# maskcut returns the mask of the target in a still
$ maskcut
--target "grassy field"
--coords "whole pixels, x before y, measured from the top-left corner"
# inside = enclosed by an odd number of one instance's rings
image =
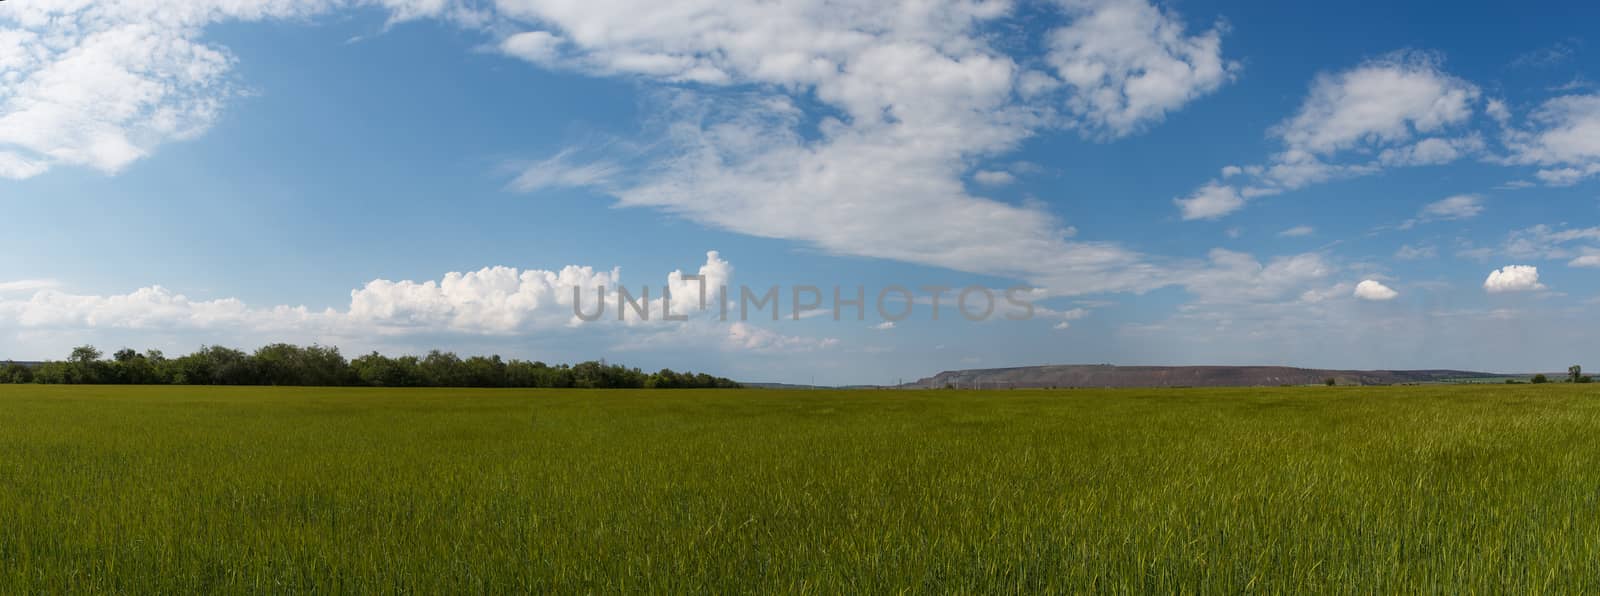
[[[964,392],[437,390],[0,386],[0,593],[351,592],[493,593],[516,592],[1195,592],[1286,591],[1579,593],[1600,591],[1600,386],[1489,386]]]

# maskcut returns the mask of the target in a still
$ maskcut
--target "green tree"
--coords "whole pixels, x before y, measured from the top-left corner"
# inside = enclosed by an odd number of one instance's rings
[[[438,350],[433,350],[419,362],[419,372],[424,385],[435,387],[456,387],[465,386],[467,374],[463,361],[454,352],[442,352]]]
[[[68,359],[67,376],[66,383],[85,384],[98,384],[112,382],[110,366],[100,360],[102,352],[92,346],[84,345],[73,349]]]
[[[474,356],[463,361],[464,377],[467,386],[478,387],[506,387],[506,365],[497,354],[490,357]]]
[[[1569,373],[1569,381],[1575,383],[1579,382],[1582,377],[1582,369],[1581,365],[1576,365],[1576,364],[1569,367],[1568,371]]]
[[[5,365],[0,365],[0,383],[10,383],[17,384],[33,382],[33,374],[30,368],[12,361],[6,361]]]
[[[1532,377],[1530,382],[1536,384],[1540,384],[1547,383],[1548,381],[1547,377],[1543,374],[1537,374]]]

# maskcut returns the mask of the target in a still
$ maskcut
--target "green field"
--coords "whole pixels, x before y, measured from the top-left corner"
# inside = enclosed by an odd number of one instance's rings
[[[1594,592],[1600,589],[1600,388],[1590,385],[1325,388],[1008,391],[642,391],[0,386],[0,593],[351,592],[491,593],[522,592],[1269,592],[1319,590],[1371,592]]]

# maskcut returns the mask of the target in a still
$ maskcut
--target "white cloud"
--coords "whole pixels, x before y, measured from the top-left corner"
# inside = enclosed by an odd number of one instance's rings
[[[1545,286],[1539,282],[1539,275],[1537,267],[1521,265],[1511,265],[1492,271],[1486,279],[1483,285],[1484,289],[1490,293],[1519,292],[1543,290]]]
[[[353,5],[377,5],[388,11],[391,22],[427,17],[456,16],[465,21],[468,11],[440,0],[293,0],[273,3],[265,0],[189,0],[155,3],[120,0],[94,2],[68,1],[11,2],[0,13],[0,177],[23,178],[39,175],[56,166],[86,166],[114,175],[167,142],[186,140],[204,132],[215,122],[226,102],[240,93],[231,73],[236,59],[225,48],[200,41],[206,26],[221,22],[302,19]]]
[[[1074,19],[1073,24],[1053,31],[1048,59],[1060,77],[1074,92],[1067,107],[1087,121],[1087,129],[1101,136],[1118,137],[1136,132],[1197,98],[1213,92],[1232,79],[1239,68],[1239,63],[1223,58],[1220,45],[1224,27],[1219,25],[1198,36],[1187,35],[1181,17],[1142,0],[1061,0]]]
[[[1323,288],[1313,288],[1302,293],[1299,298],[1299,302],[1310,304],[1315,304],[1340,298],[1344,298],[1352,295],[1352,285],[1347,282],[1341,282],[1332,286]]]
[[[981,184],[992,186],[1003,186],[1016,182],[1016,177],[1009,172],[1004,171],[984,170],[980,170],[973,175],[974,180]]]
[[[559,56],[560,38],[546,31],[529,31],[511,35],[501,41],[499,48],[503,53],[541,65],[555,65]]]
[[[628,75],[658,80],[747,85],[730,92],[708,92],[686,85],[658,94],[663,135],[647,165],[610,190],[622,205],[657,208],[723,230],[802,242],[832,253],[883,258],[1022,279],[1065,293],[1141,290],[1171,282],[1142,256],[1110,243],[1068,240],[1076,233],[1034,202],[1015,206],[968,193],[964,183],[968,174],[981,185],[1008,181],[1001,172],[975,172],[972,164],[1010,152],[1036,132],[1057,127],[1078,127],[1128,135],[1223,82],[1215,34],[1186,38],[1176,19],[1140,1],[1072,2],[1064,8],[1068,22],[1057,54],[1103,76],[1055,84],[995,49],[983,28],[1012,11],[1011,3],[952,0],[869,3],[849,7],[799,1],[728,5],[707,0],[663,4],[644,0],[597,5],[541,0],[504,0],[497,5],[503,15],[549,34],[534,44],[540,61],[558,47],[560,67],[597,75]],[[794,97],[823,102],[832,114],[816,120]]]
[[[1210,266],[1190,272],[1184,282],[1187,289],[1198,298],[1200,303],[1236,303],[1274,300],[1293,293],[1311,283],[1326,278],[1334,270],[1321,255],[1311,253],[1275,258],[1264,264],[1248,254],[1218,248],[1210,251]]]
[[[1436,258],[1438,255],[1437,247],[1430,245],[1415,246],[1409,245],[1403,245],[1395,252],[1395,258],[1403,260],[1419,260]]]
[[[1301,225],[1286,229],[1278,233],[1278,236],[1283,237],[1300,237],[1309,236],[1315,234],[1315,228],[1305,225]]]
[[[4,74],[10,81],[0,93],[0,175],[21,179],[39,174],[56,165],[83,165],[114,174],[166,141],[191,137],[211,126],[222,100],[232,93],[225,78],[233,59],[220,49],[191,41],[183,32],[170,30],[154,23],[76,22],[81,32],[71,42],[45,42],[63,32],[61,28],[37,31],[10,29],[5,33],[25,38],[36,59]]]
[[[1378,161],[1382,166],[1393,167],[1440,165],[1453,162],[1468,155],[1480,152],[1486,147],[1481,135],[1470,135],[1456,138],[1428,138],[1411,144],[1385,149],[1379,154]]]
[[[1503,126],[1509,123],[1511,116],[1510,110],[1504,100],[1497,98],[1491,98],[1486,103],[1485,110],[1486,114],[1495,121]]]
[[[585,163],[577,163],[573,160],[574,150],[567,148],[553,157],[525,166],[509,185],[512,189],[524,192],[533,192],[547,189],[560,188],[607,187],[619,175],[621,168],[615,164],[602,160]]]
[[[1388,167],[1444,164],[1483,149],[1484,142],[1476,135],[1455,130],[1468,122],[1481,93],[1476,86],[1443,72],[1435,55],[1416,52],[1398,52],[1371,60],[1344,72],[1319,74],[1297,112],[1268,131],[1283,147],[1263,164],[1238,168],[1245,179],[1228,186],[1214,180],[1201,187],[1193,196],[1208,196],[1228,208],[1209,211],[1214,219],[1240,208],[1248,198],[1272,195],[1339,178],[1374,174]],[[1189,204],[1179,202],[1187,219],[1191,219]]]
[[[1557,187],[1572,186],[1585,179],[1596,174],[1600,174],[1600,163],[1586,164],[1583,168],[1573,167],[1568,167],[1541,169],[1535,173],[1535,177],[1547,185]]]
[[[278,307],[270,309],[252,309],[236,299],[194,300],[160,286],[149,286],[126,294],[104,296],[71,294],[51,289],[38,291],[26,300],[0,300],[0,325],[25,328],[62,329],[99,328],[152,330],[226,328],[262,330],[326,323],[332,315],[310,311],[302,307]]]
[[[669,155],[636,184],[616,192],[624,205],[656,207],[721,228],[754,235],[799,240],[832,252],[902,260],[968,271],[1019,277],[1066,292],[1106,291],[1159,285],[1139,256],[1110,244],[1066,241],[1070,229],[1034,206],[1017,207],[966,194],[959,179],[973,159],[1005,153],[1046,124],[1039,105],[1015,103],[1017,94],[1064,100],[1082,126],[1120,136],[1155,120],[1225,81],[1216,34],[1187,38],[1175,18],[1139,1],[1070,3],[1066,11],[1072,22],[1054,36],[1056,56],[1082,73],[1052,94],[1040,75],[1025,76],[1011,58],[997,54],[975,28],[1010,11],[1009,4],[993,2],[884,3],[864,5],[844,14],[832,7],[795,2],[729,7],[695,4],[622,3],[602,8],[530,0],[503,3],[507,15],[547,25],[577,68],[600,74],[626,73],[665,79],[779,84],[728,99],[683,91],[670,98]],[[791,89],[807,90],[842,114],[822,121],[818,138],[801,133],[806,116],[789,97]],[[984,172],[973,176],[980,183],[1005,183],[1004,175]]]
[[[447,330],[474,333],[506,334],[579,322],[572,309],[574,288],[581,291],[586,312],[599,306],[595,288],[604,286],[614,295],[621,270],[597,271],[589,267],[568,266],[559,271],[530,270],[524,271],[508,267],[490,267],[471,272],[446,274],[441,280],[424,282],[375,280],[352,292],[348,318],[387,332],[411,330]],[[607,315],[615,316],[615,297],[608,294]]]
[[[1189,197],[1174,199],[1174,203],[1179,205],[1183,220],[1216,219],[1243,208],[1245,201],[1234,187],[1214,183],[1210,183],[1202,187]]]
[[[839,341],[834,338],[814,338],[784,335],[767,329],[754,326],[745,322],[733,322],[727,326],[725,345],[727,349],[735,351],[749,351],[762,353],[785,352],[808,352],[831,348],[838,345]]]
[[[1503,161],[1508,164],[1538,166],[1535,177],[1550,186],[1567,186],[1600,173],[1600,94],[1559,96],[1543,103],[1530,117],[1531,128],[1525,129],[1507,128],[1505,142],[1510,153]]]
[[[1397,297],[1399,293],[1378,281],[1369,279],[1363,281],[1356,285],[1353,295],[1357,298],[1370,301],[1386,301],[1391,300]]]
[[[1504,250],[1506,254],[1516,258],[1566,259],[1582,254],[1600,252],[1600,248],[1593,244],[1574,247],[1571,245],[1585,242],[1600,243],[1600,227],[1582,228],[1557,228],[1542,224],[1511,232],[1505,244]]]
[[[1041,319],[1058,321],[1051,328],[1059,330],[1065,330],[1071,327],[1071,321],[1079,320],[1086,317],[1090,314],[1090,310],[1081,307],[1064,310],[1057,310],[1042,306],[1035,305],[1034,316]]]
[[[59,287],[59,282],[51,279],[26,279],[6,282],[0,282],[0,293],[17,292],[33,292],[41,290],[52,289]]]
[[[1568,265],[1572,267],[1593,268],[1600,268],[1600,254],[1590,254],[1577,257],[1569,261]]]
[[[684,280],[678,270],[666,276],[666,285],[672,288],[674,314],[690,316],[687,321],[665,321],[660,284],[651,284],[650,322],[641,322],[630,307],[626,322],[618,322],[620,271],[573,265],[557,270],[521,270],[509,267],[487,267],[476,271],[447,273],[441,279],[421,282],[374,280],[351,292],[347,309],[314,311],[301,306],[252,307],[237,299],[197,300],[156,285],[117,295],[74,295],[36,283],[11,282],[0,287],[40,288],[27,298],[0,298],[0,331],[61,333],[136,330],[146,334],[199,334],[236,341],[245,339],[325,341],[346,339],[367,345],[385,338],[447,334],[477,337],[513,337],[535,334],[582,332],[623,338],[624,344],[770,352],[819,350],[837,344],[836,340],[785,335],[742,322],[719,323],[715,301],[708,301],[706,311],[698,310],[699,283]],[[697,273],[706,277],[706,290],[715,297],[717,288],[728,283],[733,267],[712,250]],[[603,317],[586,323],[574,313],[574,290],[580,291],[582,312],[594,314],[600,306],[596,288],[606,288]],[[627,286],[637,299],[645,285]]]
[[[1375,60],[1343,73],[1320,75],[1313,84],[1310,94],[1296,115],[1279,125],[1273,132],[1288,148],[1325,156],[1362,145],[1385,145],[1409,140],[1419,134],[1438,132],[1468,119],[1479,93],[1476,86],[1441,72],[1436,57],[1418,53],[1397,53]]]
[[[199,41],[207,25],[231,21],[305,19],[352,6],[380,6],[393,22],[436,17],[492,37],[490,48],[539,65],[599,76],[625,76],[662,83],[649,95],[663,110],[647,120],[662,127],[641,167],[623,168],[610,158],[579,160],[569,151],[524,167],[509,185],[518,190],[589,186],[615,195],[621,205],[657,208],[719,229],[807,243],[827,252],[891,259],[1028,280],[1062,293],[1143,290],[1173,282],[1170,273],[1114,243],[1072,240],[1076,232],[1036,203],[1014,205],[967,193],[963,183],[975,164],[1011,151],[1040,130],[1077,127],[1095,136],[1120,136],[1138,131],[1227,82],[1236,66],[1220,54],[1221,27],[1190,36],[1177,16],[1141,0],[1068,1],[1062,5],[1063,27],[1051,33],[1050,66],[1072,73],[1065,81],[1020,65],[996,46],[988,28],[1015,9],[1010,2],[987,0],[908,0],[842,6],[801,0],[731,4],[712,0],[575,3],[562,0],[502,0],[482,6],[440,0],[186,0],[178,4],[22,2],[0,14],[0,56],[6,81],[0,88],[0,176],[25,177],[71,163],[116,172],[169,142],[206,131],[238,88],[227,49]],[[798,96],[827,106],[823,116],[800,109]],[[700,85],[731,86],[707,93]],[[993,172],[976,179],[1003,181]]]
[[[885,321],[871,326],[872,329],[881,331],[893,329],[897,325],[892,321]]]
[[[1473,195],[1456,195],[1427,205],[1420,211],[1420,216],[1426,219],[1437,220],[1455,220],[1472,218],[1480,214],[1484,209],[1483,205],[1484,200],[1481,196]]]
[[[1521,68],[1543,68],[1553,66],[1566,61],[1572,57],[1581,46],[1581,41],[1575,38],[1561,40],[1549,45],[1519,55],[1511,62],[1511,66]]]

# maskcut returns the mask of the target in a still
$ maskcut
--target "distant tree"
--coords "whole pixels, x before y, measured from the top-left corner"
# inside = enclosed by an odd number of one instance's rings
[[[113,382],[110,367],[100,360],[102,352],[92,346],[84,345],[73,349],[68,359],[67,376],[66,383],[83,384],[97,384]]]
[[[358,383],[371,386],[390,387],[412,387],[422,385],[422,379],[418,370],[418,359],[414,356],[405,356],[397,358],[389,358],[373,351],[371,354],[354,359],[350,363],[350,368]]]
[[[304,347],[281,343],[265,346],[257,350],[252,359],[256,373],[262,383],[272,385],[330,386],[346,385],[353,380],[348,365],[337,348],[315,345]]]
[[[506,387],[506,365],[498,354],[490,357],[474,356],[463,361],[463,365],[466,385],[474,387]]]
[[[134,384],[366,386],[406,387],[415,386],[463,387],[736,388],[741,386],[732,380],[703,373],[679,372],[666,369],[648,375],[640,370],[593,360],[572,366],[502,359],[499,355],[462,358],[453,353],[433,350],[426,357],[406,356],[390,358],[374,352],[347,362],[336,347],[314,345],[306,347],[281,343],[264,346],[251,353],[220,346],[203,346],[192,354],[170,359],[156,349],[141,354],[129,348],[118,349],[109,361],[101,359],[102,353],[91,345],[75,348],[67,360],[43,363],[32,368],[13,363],[0,364],[0,383],[123,383]]]
[[[1569,373],[1569,381],[1576,383],[1582,378],[1582,369],[1581,365],[1576,365],[1576,364],[1569,367],[1568,371]]]
[[[419,363],[419,372],[424,385],[438,387],[455,387],[464,386],[467,376],[464,363],[455,353],[432,350]]]
[[[550,373],[549,367],[544,362],[530,362],[514,359],[506,364],[505,375],[506,385],[510,387],[526,388],[539,387],[549,387]]]
[[[112,361],[109,365],[111,370],[108,381],[126,384],[155,384],[168,382],[164,376],[160,360],[164,358],[159,351],[152,351],[142,355],[128,347],[114,352]]]
[[[1332,377],[1324,379],[1324,384],[1327,386],[1336,386],[1336,379]]]
[[[39,365],[32,370],[34,382],[42,384],[59,384],[72,383],[72,364],[65,362],[46,362]]]
[[[173,383],[207,385],[249,385],[264,384],[256,370],[256,366],[250,355],[242,351],[220,346],[204,346],[198,351],[178,359],[174,364]]]
[[[33,376],[32,371],[29,367],[10,361],[6,361],[4,365],[0,365],[0,383],[10,383],[17,384],[33,382]]]
[[[1547,377],[1543,374],[1537,374],[1533,376],[1530,382],[1536,384],[1540,384],[1547,383],[1548,381]]]

